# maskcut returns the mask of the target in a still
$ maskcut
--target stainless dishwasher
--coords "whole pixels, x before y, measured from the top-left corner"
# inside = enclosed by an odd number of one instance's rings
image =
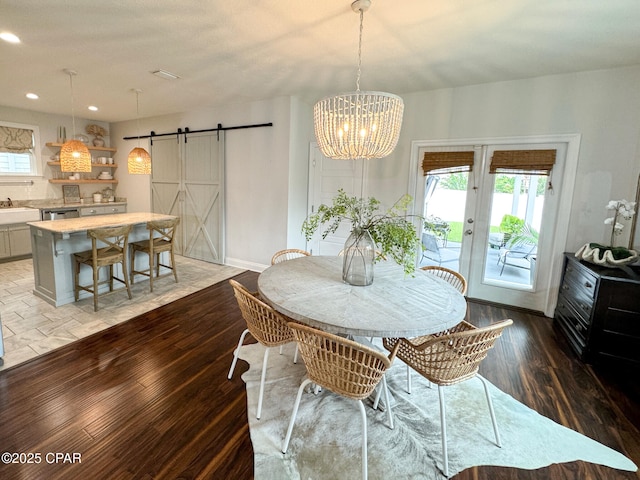
[[[59,220],[71,218],[75,218],[79,217],[79,208],[75,207],[58,207],[54,208],[47,208],[41,209],[41,220]]]

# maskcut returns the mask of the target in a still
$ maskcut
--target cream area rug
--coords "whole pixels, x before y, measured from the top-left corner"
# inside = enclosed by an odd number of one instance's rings
[[[303,395],[288,451],[282,455],[281,449],[298,388],[306,372],[301,359],[297,365],[292,364],[294,344],[286,345],[281,356],[275,349],[270,352],[261,420],[255,419],[264,347],[258,343],[240,347],[240,358],[248,362],[251,368],[241,376],[246,383],[250,432],[254,450],[256,480],[276,480],[290,479],[317,480],[361,477],[361,420],[357,404],[327,391]],[[636,465],[625,456],[593,440],[538,414],[490,384],[491,392],[502,441],[502,448],[497,448],[481,382],[477,378],[445,389],[450,477],[471,466],[488,465],[535,469],[553,464],[581,460],[623,470],[637,471]],[[413,373],[412,394],[406,394],[406,366],[397,359],[387,373],[395,425],[393,431],[387,427],[386,412],[370,408],[371,404],[366,404],[368,427],[368,470],[370,480],[395,478],[428,479],[443,479],[438,398],[437,387],[429,388],[425,380]]]

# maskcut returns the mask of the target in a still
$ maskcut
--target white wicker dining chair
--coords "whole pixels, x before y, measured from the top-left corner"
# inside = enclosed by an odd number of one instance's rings
[[[397,357],[438,387],[440,410],[442,453],[443,451],[443,474],[448,477],[448,459],[445,400],[443,387],[459,383],[474,377],[480,379],[483,385],[495,436],[497,447],[501,446],[499,432],[491,399],[486,380],[478,374],[479,366],[502,333],[505,328],[513,323],[510,318],[481,328],[477,327],[465,321],[441,334],[431,335],[411,339],[397,338],[385,338],[382,343],[386,349],[395,353]]]
[[[268,358],[270,347],[280,346],[294,341],[293,333],[288,325],[290,319],[281,315],[260,299],[258,294],[250,292],[240,283],[232,279],[228,281],[233,287],[235,296],[243,317],[248,327],[241,334],[228,375],[228,379],[232,378],[240,350],[246,336],[249,332],[261,344],[266,347],[264,353],[258,402],[256,419],[260,419],[261,415]]]
[[[398,347],[392,350],[388,357],[379,351],[348,339],[301,324],[290,323],[289,326],[293,333],[307,370],[307,377],[301,384],[298,390],[291,418],[282,448],[283,454],[287,451],[302,395],[306,386],[312,383],[347,398],[357,401],[361,413],[363,434],[362,439],[362,477],[366,480],[368,475],[367,458],[367,423],[366,412],[362,400],[370,396],[380,382],[384,380],[385,371],[390,367]],[[390,405],[386,386],[384,389],[387,405]]]

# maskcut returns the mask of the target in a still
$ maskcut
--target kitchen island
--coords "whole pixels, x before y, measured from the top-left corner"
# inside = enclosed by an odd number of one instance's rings
[[[32,247],[35,287],[33,293],[53,305],[58,306],[74,302],[74,268],[73,253],[92,249],[91,240],[87,235],[87,230],[120,225],[131,225],[132,229],[129,238],[129,242],[149,239],[149,232],[146,228],[146,222],[176,218],[174,216],[147,212],[139,212],[74,218],[69,219],[29,222]],[[91,284],[92,276],[90,269],[81,269],[80,284]],[[80,298],[90,297],[87,292],[80,291]],[[123,272],[118,271],[117,275],[121,277]]]

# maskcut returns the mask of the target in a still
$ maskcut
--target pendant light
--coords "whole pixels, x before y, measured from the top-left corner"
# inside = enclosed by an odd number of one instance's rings
[[[138,136],[138,145],[136,148],[132,149],[128,156],[128,174],[151,174],[151,158],[149,154],[145,149],[140,147],[140,143],[139,112],[139,95],[142,91],[139,89],[132,89],[136,94],[136,116]]]
[[[358,0],[351,3],[352,10],[360,15],[360,24],[356,91],[325,98],[314,105],[314,127],[316,139],[322,154],[333,159],[364,159],[381,158],[389,155],[397,144],[401,127],[404,106],[401,97],[389,93],[372,91],[360,91],[362,35],[364,13],[371,5],[371,0]]]
[[[73,76],[77,75],[76,71],[68,69],[62,70],[69,76],[71,93],[71,108],[73,131],[73,137],[62,145],[60,151],[60,170],[63,172],[91,172],[92,167],[91,162],[91,155],[86,145],[75,138],[75,121],[74,108],[73,85]]]

